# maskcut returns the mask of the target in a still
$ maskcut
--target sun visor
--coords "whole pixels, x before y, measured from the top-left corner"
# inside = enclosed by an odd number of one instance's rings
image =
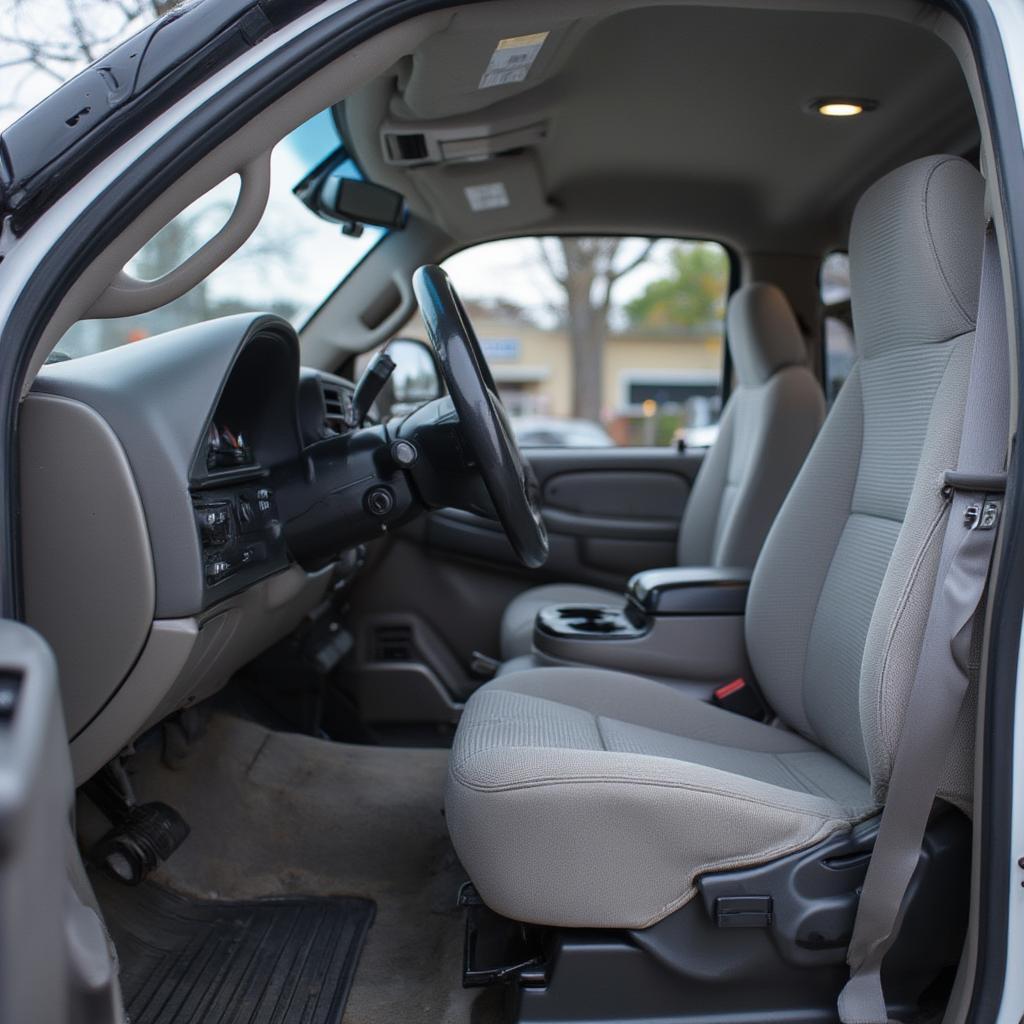
[[[449,29],[426,40],[416,51],[408,77],[398,83],[407,116],[419,118],[438,118],[467,113],[500,102],[534,87],[553,73],[571,48],[572,37],[579,34],[581,24],[559,19],[556,10],[544,18],[528,19],[512,15],[484,24],[479,23],[482,19],[460,12]]]
[[[553,209],[546,199],[537,159],[530,152],[488,160],[424,166],[409,169],[407,173],[423,196],[430,202],[438,223],[455,238],[473,238],[501,231],[513,230],[541,223],[553,214]]]

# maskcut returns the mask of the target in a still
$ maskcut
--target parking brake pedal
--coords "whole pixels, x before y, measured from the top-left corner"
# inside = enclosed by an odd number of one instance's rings
[[[102,837],[90,851],[89,859],[117,880],[129,885],[139,885],[159,863],[169,857],[189,835],[190,827],[176,810],[162,802],[136,803],[129,778],[120,763],[112,762],[86,784],[85,791],[113,824],[113,828]]]
[[[189,835],[190,828],[178,812],[163,802],[150,802],[134,806],[119,826],[113,829],[97,843],[92,852],[92,859],[118,880],[129,885],[139,885],[161,860],[166,860]]]

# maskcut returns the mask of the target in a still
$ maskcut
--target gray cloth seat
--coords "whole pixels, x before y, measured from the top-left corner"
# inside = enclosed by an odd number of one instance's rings
[[[740,852],[752,845],[770,859],[813,843],[874,812],[870,785],[847,765],[795,733],[771,727],[693,699],[664,684],[621,673],[580,668],[552,668],[506,674],[475,695],[459,728],[451,757],[447,818],[461,860],[490,907],[514,919],[568,926],[647,927],[688,901],[699,873],[735,866]]]
[[[779,720],[771,726],[757,724],[686,696],[666,684],[594,669],[551,668],[505,674],[480,689],[468,702],[453,745],[446,795],[447,822],[457,853],[486,904],[511,918],[549,925],[641,928],[653,924],[693,897],[695,878],[707,871],[764,863],[850,826],[884,805],[895,749],[924,634],[947,505],[942,492],[944,471],[956,464],[973,343],[984,227],[982,179],[970,165],[955,157],[930,157],[893,172],[866,193],[854,213],[850,243],[854,320],[860,355],[768,536],[752,578],[746,617],[746,641],[751,665]],[[940,783],[939,797],[969,812],[972,799],[974,694],[965,703]]]
[[[806,366],[806,348],[796,317],[783,292],[772,284],[756,283],[740,287],[730,299],[727,314],[727,337],[737,383],[723,410],[718,438],[702,464],[682,516],[677,545],[677,565],[753,568],[769,529],[821,425],[825,410],[821,385]],[[623,593],[585,585],[558,583],[533,587],[514,598],[504,611],[501,628],[501,655],[505,660],[530,653],[536,613],[547,605],[581,603],[622,604]]]

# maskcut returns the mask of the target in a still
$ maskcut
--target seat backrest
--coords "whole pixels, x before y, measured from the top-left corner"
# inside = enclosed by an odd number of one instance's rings
[[[920,159],[887,175],[867,192],[856,207],[850,235],[852,306],[859,357],[773,526],[753,575],[746,619],[749,654],[756,676],[780,718],[871,780],[874,797],[884,803],[895,748],[924,633],[942,539],[944,519],[943,473],[956,465],[977,311],[984,229],[984,183],[976,169],[958,157],[939,156]],[[966,809],[970,803],[974,708],[967,700],[939,794]]]
[[[741,287],[731,297],[727,313],[727,337],[737,383],[721,415],[719,435],[698,472],[681,524],[677,555],[679,565],[753,567],[773,521],[822,424],[825,408],[821,385],[806,366],[806,348],[797,320],[784,293],[772,284],[756,283]]]

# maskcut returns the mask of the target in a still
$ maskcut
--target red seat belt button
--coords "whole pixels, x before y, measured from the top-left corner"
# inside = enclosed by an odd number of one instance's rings
[[[714,692],[714,697],[720,701],[742,690],[746,687],[746,683],[744,679],[740,677],[717,688]]]

